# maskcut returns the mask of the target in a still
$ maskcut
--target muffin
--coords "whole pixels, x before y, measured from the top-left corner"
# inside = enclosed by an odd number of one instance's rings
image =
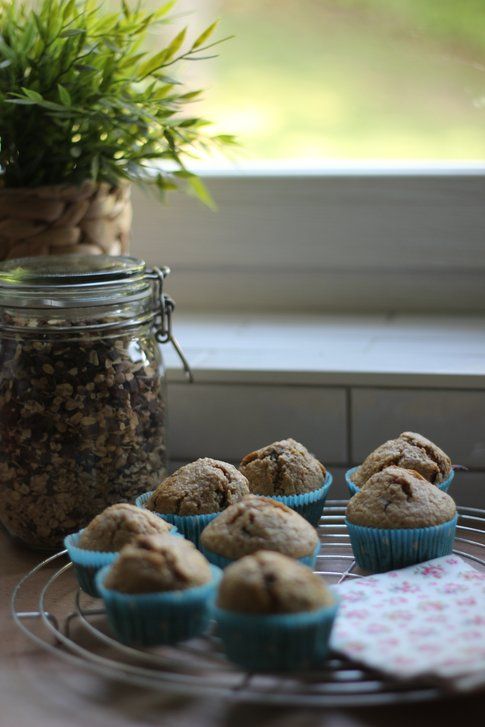
[[[435,444],[418,433],[410,432],[403,432],[396,439],[388,440],[371,453],[360,466],[349,470],[347,480],[353,494],[366,483],[369,478],[389,466],[393,465],[413,470],[421,474],[426,480],[437,485],[446,491],[450,485],[453,478],[453,471],[451,461],[447,454]]]
[[[153,493],[146,493],[137,499],[136,504],[156,513],[175,526],[188,538],[198,545],[201,531],[216,515],[227,507],[239,501],[249,493],[248,480],[231,464],[209,458],[201,458],[180,468],[161,483]]]
[[[145,646],[174,643],[191,638],[202,633],[207,627],[211,616],[215,594],[221,573],[219,569],[210,565],[192,543],[181,538],[165,534],[161,535],[141,535],[122,549],[117,559],[98,573],[96,579],[97,587],[103,599],[110,625],[118,639],[124,643]]]
[[[120,503],[109,507],[99,514],[81,531],[77,545],[83,549],[110,552],[119,551],[125,545],[133,541],[137,535],[163,534],[171,531],[174,527],[150,512],[141,510],[132,504]]]
[[[346,522],[357,564],[364,569],[379,572],[403,567],[449,554],[452,550],[457,518],[455,503],[449,495],[430,483],[418,472],[391,465],[370,477],[360,491],[351,498],[347,507]]]
[[[80,586],[85,592],[94,597],[98,596],[95,581],[96,572],[102,567],[112,562],[121,548],[135,539],[138,535],[163,534],[174,530],[173,526],[150,512],[141,510],[133,505],[125,503],[120,503],[108,507],[94,518],[84,529],[65,538],[64,543],[75,569],[77,578]]]
[[[293,510],[282,503],[265,497],[250,495],[228,508],[208,524],[202,533],[200,541],[201,548],[209,561],[223,568],[233,561],[260,550],[275,551],[299,560],[307,565],[313,566],[320,547],[319,539],[315,530],[306,520]]]
[[[211,572],[209,563],[190,541],[165,534],[157,536],[151,535],[138,536],[133,543],[124,547],[110,569],[104,581],[105,587],[124,593],[134,594],[181,590],[202,585],[210,581]]]
[[[217,599],[217,607],[230,611],[246,614],[272,615],[316,611],[334,604],[335,598],[323,580],[309,569],[280,553],[270,551],[260,550],[250,556],[246,556],[227,567],[222,578]]]
[[[233,561],[260,550],[272,550],[296,559],[307,565],[313,566],[320,549],[320,541],[314,528],[300,515],[282,503],[267,497],[260,497],[256,495],[249,495],[242,500],[226,509],[204,528],[200,540],[201,549],[211,563],[223,568]]]
[[[247,477],[251,492],[258,495],[279,496],[297,495],[315,490],[321,487],[326,475],[326,469],[304,446],[293,439],[289,438],[271,444],[248,454],[243,458],[240,464],[240,471]]]
[[[259,551],[242,558],[226,568],[221,583],[217,600],[216,616],[218,628],[228,658],[248,670],[292,670],[309,668],[321,663],[327,654],[330,635],[337,610],[336,598],[321,578],[305,566],[279,552]]]
[[[246,455],[240,463],[240,471],[247,477],[252,494],[268,496],[280,500],[297,511],[313,524],[317,524],[321,516],[326,496],[332,480],[324,465],[320,462],[301,444],[289,438],[269,445]]]

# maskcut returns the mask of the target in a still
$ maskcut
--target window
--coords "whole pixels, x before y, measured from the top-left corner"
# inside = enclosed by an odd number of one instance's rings
[[[380,310],[485,311],[483,272],[485,160],[485,4],[471,0],[298,0],[179,0],[178,9],[191,15],[180,18],[198,29],[216,16],[222,16],[220,35],[235,34],[235,38],[220,46],[217,59],[187,65],[187,82],[208,88],[197,109],[216,121],[216,128],[238,134],[242,146],[234,164],[207,158],[200,167],[220,209],[215,215],[189,199],[174,194],[164,208],[137,193],[133,250],[149,260],[170,264],[176,272],[169,286],[184,308],[327,310]]]
[[[234,34],[234,38],[218,48],[219,58],[199,64],[191,63],[191,81],[209,86],[201,105],[206,115],[216,120],[219,128],[237,133],[241,141],[245,159],[252,161],[267,160],[315,167],[336,160],[472,160],[485,158],[485,4],[477,0],[277,0],[184,0],[180,7],[196,11],[190,19],[193,25],[221,15],[220,36]]]

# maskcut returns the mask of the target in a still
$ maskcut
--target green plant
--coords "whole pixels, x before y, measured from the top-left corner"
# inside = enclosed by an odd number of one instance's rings
[[[7,187],[35,186],[63,182],[79,183],[88,178],[116,185],[123,179],[143,184],[155,185],[161,192],[176,187],[185,179],[193,192],[210,205],[210,198],[199,178],[186,168],[185,159],[212,145],[223,145],[233,141],[229,135],[211,135],[206,132],[207,120],[183,114],[186,105],[202,92],[186,90],[171,73],[185,61],[208,58],[206,51],[218,43],[207,42],[218,23],[212,23],[185,49],[187,27],[178,32],[168,44],[152,53],[147,48],[147,33],[170,21],[169,13],[177,1],[167,2],[155,12],[144,11],[139,0],[135,5],[123,0],[115,13],[102,11],[102,0],[39,0],[33,5],[27,0],[0,0],[0,185]]]

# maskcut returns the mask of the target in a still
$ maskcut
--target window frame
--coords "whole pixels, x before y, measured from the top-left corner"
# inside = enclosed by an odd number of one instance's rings
[[[200,173],[217,202],[218,212],[211,212],[196,200],[181,193],[172,193],[164,206],[156,198],[135,189],[132,253],[152,263],[168,265],[173,269],[168,288],[185,310],[253,311],[260,310],[297,311],[434,312],[485,312],[485,163],[397,163],[340,164],[326,169],[255,165],[236,170],[200,168]]]

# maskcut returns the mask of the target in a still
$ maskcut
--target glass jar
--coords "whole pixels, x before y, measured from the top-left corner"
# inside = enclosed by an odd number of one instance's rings
[[[93,256],[61,256],[12,260],[0,265],[0,520],[12,536],[35,548],[57,548],[66,534],[84,526],[92,517],[114,502],[133,501],[136,496],[155,487],[166,475],[166,407],[165,382],[160,343],[172,340],[188,372],[188,366],[171,331],[172,300],[163,293],[163,281],[169,269],[147,269],[143,261],[125,257]]]

